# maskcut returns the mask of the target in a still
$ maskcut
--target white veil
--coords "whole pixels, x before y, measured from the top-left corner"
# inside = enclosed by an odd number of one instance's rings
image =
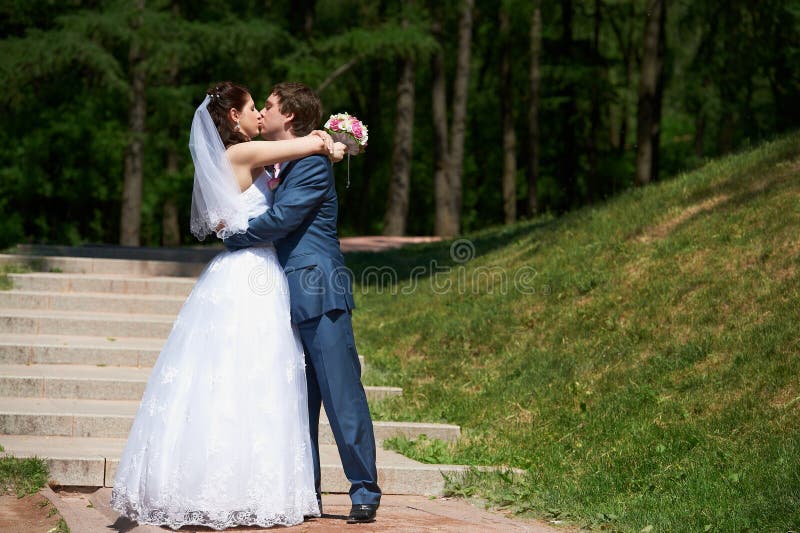
[[[190,224],[190,230],[198,239],[203,240],[210,232],[223,239],[237,233],[244,233],[248,226],[248,215],[233,170],[216,127],[207,109],[211,97],[207,96],[196,110],[192,122],[189,146],[195,167]]]

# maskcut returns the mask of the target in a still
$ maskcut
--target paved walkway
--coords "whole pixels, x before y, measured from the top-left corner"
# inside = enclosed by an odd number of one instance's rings
[[[370,252],[381,251],[394,248],[398,248],[408,244],[412,244],[436,242],[442,239],[440,237],[428,236],[404,236],[400,237],[382,236],[359,236],[357,237],[345,237],[340,239],[341,248],[344,253],[365,251]]]
[[[142,260],[185,261],[207,262],[223,248],[222,243],[217,240],[214,244],[176,247],[133,247],[109,244],[93,244],[77,246],[53,245],[34,245],[22,244],[14,246],[6,253],[26,255],[60,257],[73,257]],[[368,235],[339,238],[343,252],[379,251],[400,247],[409,244],[436,242],[442,238],[434,236],[395,236]]]
[[[431,499],[419,496],[384,496],[378,514],[378,520],[371,524],[347,525],[345,519],[350,507],[349,496],[341,494],[332,494],[323,496],[324,516],[290,528],[280,528],[280,530],[303,532],[328,532],[351,531],[355,533],[369,533],[381,531],[412,532],[516,532],[551,533],[562,531],[536,521],[511,519],[501,514],[482,510],[460,499],[440,498]],[[65,490],[55,493],[46,487],[43,492],[56,506],[73,533],[166,533],[170,529],[152,526],[139,526],[119,516],[109,505],[111,489],[106,488],[85,492]],[[263,528],[238,527],[230,531],[241,532],[267,531]],[[179,531],[214,531],[210,529],[187,526]]]

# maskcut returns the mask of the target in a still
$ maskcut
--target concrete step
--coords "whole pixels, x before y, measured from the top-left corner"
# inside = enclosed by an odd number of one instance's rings
[[[83,258],[135,260],[175,261],[184,262],[206,262],[225,249],[220,241],[213,242],[195,246],[167,247],[126,246],[103,244],[89,244],[77,246],[30,244],[18,244],[6,252],[18,256]]]
[[[177,296],[186,298],[196,282],[195,278],[168,277],[142,277],[115,275],[90,275],[59,273],[35,273],[8,274],[15,290],[57,292],[77,292]]]
[[[36,456],[46,460],[50,468],[50,484],[65,486],[86,486],[91,487],[112,486],[119,460],[125,444],[125,438],[38,437],[34,436],[0,435],[0,443],[5,449],[6,454],[22,458]],[[379,482],[384,494],[411,494],[440,495],[444,487],[443,473],[449,475],[464,472],[468,467],[456,465],[431,465],[419,463],[394,452],[378,448],[377,455]],[[320,446],[320,458],[322,473],[322,487],[325,492],[347,493],[351,485],[344,476],[336,447],[329,444]]]
[[[0,308],[0,332],[14,334],[29,334],[64,335],[110,337],[141,337],[166,339],[171,330],[175,317],[170,315],[153,314],[91,313],[63,311],[48,311]]]
[[[115,366],[105,367],[82,365],[64,365],[48,364],[46,365],[0,365],[0,397],[35,398],[63,398],[109,400],[140,400],[144,392],[148,378],[152,369],[148,367]],[[373,386],[364,387],[369,402],[376,402],[391,396],[402,395],[402,389],[397,387]]]
[[[105,337],[79,336],[14,334],[0,333],[0,365],[28,365],[45,364],[68,365],[150,367],[154,365],[165,341],[159,339],[127,337],[109,338]],[[359,355],[362,371],[366,370],[366,362],[363,356]]]
[[[81,437],[125,438],[128,434],[139,405],[139,401],[121,400],[96,400],[4,397],[0,399],[0,434],[15,435]],[[380,421],[374,421],[375,440],[380,442],[388,438],[402,436],[413,439],[423,434],[446,441],[453,441],[460,436],[460,428],[454,425],[444,424]],[[323,418],[320,423],[320,443],[334,444],[328,421]]]
[[[0,308],[90,312],[94,313],[161,314],[177,315],[186,299],[181,296],[139,295],[100,293],[69,293],[45,291],[12,290],[10,291],[0,291]]]
[[[78,274],[103,274],[165,276],[197,277],[205,267],[209,260],[195,261],[179,261],[157,260],[99,258],[45,256],[22,254],[0,254],[0,264],[25,265],[36,271]]]
[[[164,339],[131,337],[119,337],[113,338],[94,336],[83,336],[0,333],[0,364],[69,364],[103,366],[118,366],[151,367],[155,362],[164,343]]]

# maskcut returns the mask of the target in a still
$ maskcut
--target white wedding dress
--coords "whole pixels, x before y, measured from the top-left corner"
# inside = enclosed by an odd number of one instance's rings
[[[116,473],[111,503],[119,513],[141,524],[165,525],[174,529],[190,524],[222,529],[239,525],[293,525],[301,523],[305,514],[319,516],[310,443],[304,356],[299,338],[290,321],[289,293],[285,277],[272,246],[220,253],[208,264],[183,306],[151,374]],[[264,213],[272,196],[264,173],[243,194],[251,217]]]

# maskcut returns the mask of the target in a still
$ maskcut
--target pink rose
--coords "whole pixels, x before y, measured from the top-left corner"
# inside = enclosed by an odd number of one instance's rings
[[[333,130],[338,130],[339,128],[340,121],[337,119],[332,119],[330,122],[330,128]]]
[[[363,136],[363,130],[361,124],[356,122],[352,126],[352,131],[354,135],[357,139],[361,139]]]

